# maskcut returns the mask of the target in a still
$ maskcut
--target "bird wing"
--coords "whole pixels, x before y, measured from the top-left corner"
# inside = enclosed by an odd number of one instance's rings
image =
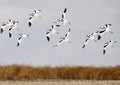
[[[65,19],[65,13],[62,14],[62,19]]]
[[[69,28],[68,32],[66,33],[65,37],[68,37],[70,34],[71,29]]]
[[[103,56],[106,52],[106,49],[103,49]]]
[[[67,12],[67,8],[65,8],[64,11],[65,14]]]
[[[58,46],[63,43],[63,39],[61,39],[54,47]]]

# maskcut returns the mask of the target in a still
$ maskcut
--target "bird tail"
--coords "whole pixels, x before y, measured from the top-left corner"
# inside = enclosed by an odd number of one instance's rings
[[[50,41],[50,37],[48,36],[46,37],[48,41]]]
[[[3,28],[1,28],[0,33],[3,33]]]
[[[11,38],[12,37],[12,33],[9,32],[9,38]]]
[[[30,28],[32,24],[29,20],[29,26]]]
[[[107,50],[103,49],[103,55],[105,55],[106,51]]]
[[[98,35],[98,40],[102,39],[101,38],[101,35]]]

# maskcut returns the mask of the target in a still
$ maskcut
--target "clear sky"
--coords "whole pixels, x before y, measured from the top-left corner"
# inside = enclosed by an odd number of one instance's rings
[[[52,66],[67,65],[87,65],[102,66],[106,66],[110,65],[112,66],[116,65],[120,65],[120,0],[0,0],[0,25],[2,25],[2,22],[6,21],[9,19],[19,20],[18,28],[21,30],[14,30],[13,35],[11,39],[8,37],[8,28],[5,30],[3,34],[0,34],[0,65],[21,64],[40,66],[48,65]],[[71,23],[71,34],[70,36],[71,44],[67,43],[64,43],[57,47],[51,47],[54,45],[59,41],[59,37],[64,35],[67,31],[68,30],[67,26],[62,26],[57,30],[61,33],[60,34],[56,34],[51,36],[51,40],[49,43],[46,39],[45,33],[47,29],[49,29],[53,23],[55,21],[59,18],[60,18],[64,8],[67,8],[68,10],[66,17]],[[96,42],[92,41],[83,49],[82,46],[86,37],[85,35],[92,33],[97,31],[99,27],[107,23],[112,23],[111,30],[115,33],[113,34],[108,33],[103,36],[101,40]],[[32,11],[36,9],[38,9],[42,10],[41,15],[42,19],[35,19],[31,28],[28,27],[28,17],[29,13],[34,12]],[[106,55],[103,55],[102,52],[103,46],[105,42],[109,41],[110,40],[114,40],[118,42],[113,49],[113,47],[108,48]],[[25,38],[19,47],[16,46],[18,38],[18,33],[26,33],[30,34],[30,38]]]

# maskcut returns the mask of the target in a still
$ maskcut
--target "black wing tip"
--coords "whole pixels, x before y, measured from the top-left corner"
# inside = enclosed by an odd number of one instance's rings
[[[3,28],[1,28],[0,33],[3,33]]]
[[[30,21],[29,23],[29,27],[31,27],[32,23]]]
[[[84,48],[86,46],[84,45],[81,47]]]
[[[70,32],[71,31],[70,27],[68,31]]]
[[[103,55],[105,55],[106,51],[107,50],[103,49]]]
[[[48,36],[46,37],[48,41],[50,41],[50,37]]]
[[[65,14],[67,12],[67,8],[65,8],[64,11]]]
[[[9,38],[13,37],[12,36],[11,32],[10,34],[9,32]]]
[[[9,30],[10,32],[12,28],[10,28]]]
[[[56,25],[56,27],[60,27],[60,25]]]
[[[98,40],[102,39],[101,38],[100,34],[99,36],[98,34]]]
[[[17,47],[21,44],[17,43]]]

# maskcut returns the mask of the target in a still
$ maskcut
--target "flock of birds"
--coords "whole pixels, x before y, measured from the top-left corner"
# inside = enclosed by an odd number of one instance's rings
[[[65,42],[67,42],[71,43],[70,40],[71,24],[66,18],[67,8],[65,8],[61,16],[61,18],[57,19],[53,24],[52,26],[51,24],[51,28],[46,31],[46,38],[49,43],[50,39],[51,41],[50,36],[56,33],[56,28],[58,28],[62,25],[61,24],[65,25],[68,24],[69,26],[68,32],[62,37],[60,37],[60,40],[57,44],[52,47],[54,47],[58,46]],[[84,42],[84,46],[83,44],[82,48],[85,48],[89,42],[94,40],[95,38],[95,36],[97,36],[97,40],[100,40],[103,36],[103,35],[107,33],[107,32],[114,33],[110,30],[111,24],[105,24],[104,26],[100,27],[98,31],[90,34],[85,36],[87,36],[87,38]],[[15,21],[11,19],[10,18],[7,22],[3,22],[2,27],[1,25],[0,31],[1,35],[3,33],[5,29],[9,27],[9,38],[11,38],[14,30],[17,28],[17,24],[20,22],[16,21]],[[28,25],[30,27],[32,26],[34,19],[39,18],[43,18],[40,16],[40,12],[43,10],[34,10],[33,13],[29,14]],[[23,39],[29,37],[29,34],[23,33],[19,34],[18,33],[19,37],[17,43],[17,47],[20,45]],[[111,46],[113,47],[113,45],[111,44],[116,43],[118,42],[114,41],[110,40],[110,41],[105,43],[103,47],[103,56],[106,52],[107,48]]]
[[[89,43],[87,42],[94,40],[96,35],[97,35],[97,40],[100,40],[104,34],[108,32],[113,33],[110,29],[111,24],[105,24],[104,26],[99,28],[100,30],[96,32],[89,35],[87,35],[87,39],[85,41],[83,46],[81,47],[83,48]],[[103,56],[106,52],[107,48],[111,46],[114,47],[113,44],[114,43],[118,43],[115,41],[109,40],[111,41],[106,42],[103,47]],[[95,41],[96,41],[96,40],[95,39]]]

